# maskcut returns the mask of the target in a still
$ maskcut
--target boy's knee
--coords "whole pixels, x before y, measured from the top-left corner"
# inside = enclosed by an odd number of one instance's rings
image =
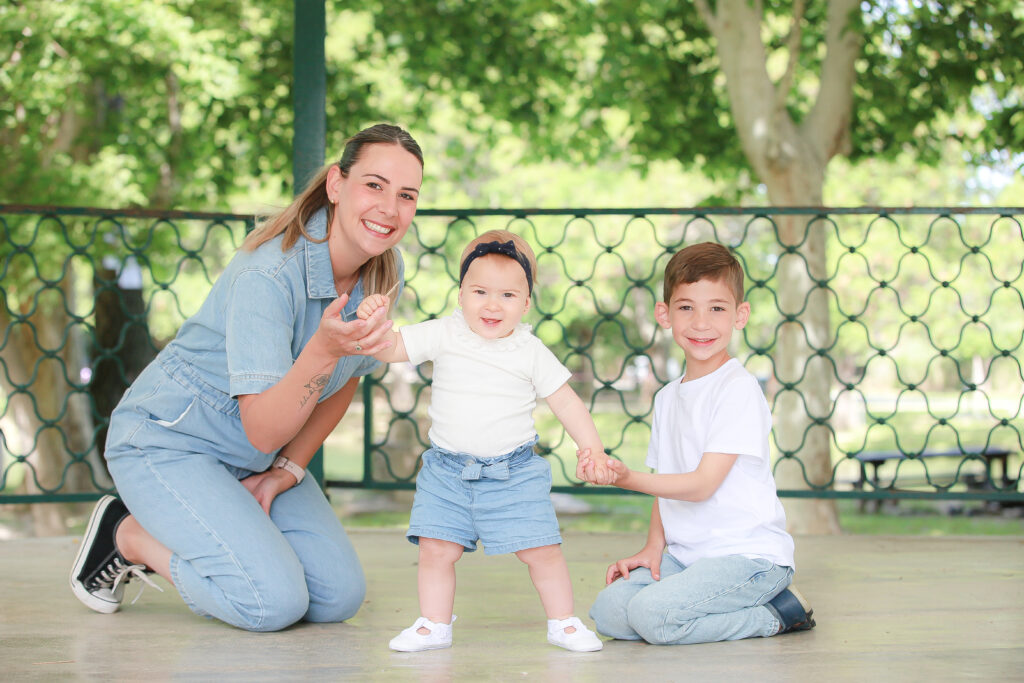
[[[618,639],[638,639],[635,631],[630,627],[627,615],[627,609],[629,602],[629,596],[626,591],[619,590],[617,581],[599,592],[589,612],[590,618],[594,621],[597,632]]]
[[[668,618],[668,607],[652,592],[640,592],[626,605],[625,617],[630,627],[641,638],[645,641],[652,644],[665,644],[664,635],[664,626]]]

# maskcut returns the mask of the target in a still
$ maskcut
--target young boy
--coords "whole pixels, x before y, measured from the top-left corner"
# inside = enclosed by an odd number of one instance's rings
[[[769,454],[770,410],[755,377],[729,355],[728,346],[733,330],[741,330],[749,320],[750,304],[744,301],[743,270],[733,255],[724,246],[704,242],[679,251],[666,266],[663,302],[656,303],[656,320],[685,352],[685,375],[661,389],[655,399],[651,439],[646,463],[655,473],[634,471],[612,459],[607,465],[618,473],[617,486],[655,496],[647,542],[639,552],[608,567],[606,583],[590,612],[600,633],[619,639],[644,640],[653,644],[685,644],[768,636],[815,627],[807,600],[789,586],[794,572],[794,541],[786,531],[785,516],[770,469]]]

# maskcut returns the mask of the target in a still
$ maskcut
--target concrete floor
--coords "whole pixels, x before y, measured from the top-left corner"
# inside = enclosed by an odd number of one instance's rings
[[[646,681],[752,680],[765,681],[817,681],[1024,680],[1024,537],[925,538],[857,536],[797,538],[797,584],[814,605],[817,629],[773,638],[690,646],[661,647],[610,640],[601,653],[570,653],[546,644],[544,616],[523,565],[511,556],[488,557],[469,553],[460,561],[454,648],[417,654],[392,653],[386,641],[416,618],[415,550],[398,531],[354,531],[351,535],[367,570],[369,589],[366,603],[351,623],[328,625],[303,624],[275,634],[251,634],[190,614],[170,587],[162,594],[148,588],[138,602],[113,615],[94,614],[79,603],[68,588],[67,573],[77,548],[78,538],[0,540],[0,681],[102,680],[244,680],[477,681],[481,680],[604,681],[629,678]],[[569,533],[564,545],[576,589],[578,614],[583,617],[602,584],[607,563],[637,550],[642,540],[638,535]],[[135,583],[127,588],[129,599],[137,590]]]

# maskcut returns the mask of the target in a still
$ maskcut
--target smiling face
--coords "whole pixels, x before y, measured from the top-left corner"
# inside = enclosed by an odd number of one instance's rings
[[[732,289],[722,280],[702,279],[692,283],[679,283],[675,288],[668,303],[658,302],[655,311],[657,320],[662,327],[671,330],[674,340],[684,351],[686,359],[686,370],[684,381],[697,379],[713,372],[729,360],[728,346],[733,330],[741,330],[749,320],[750,306],[747,302],[737,305]]]
[[[406,233],[414,217],[422,181],[422,166],[416,157],[397,144],[379,143],[366,145],[345,176],[336,165],[331,168],[327,180],[328,197],[335,205],[331,231],[331,256],[335,271],[351,273],[372,257],[383,253],[400,242]]]
[[[497,339],[511,335],[529,308],[531,302],[525,270],[515,259],[499,254],[490,254],[474,259],[470,264],[459,291],[459,303],[470,329],[478,335],[487,339]]]

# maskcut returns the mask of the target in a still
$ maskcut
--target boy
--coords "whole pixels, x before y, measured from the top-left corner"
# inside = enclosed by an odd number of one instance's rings
[[[785,514],[777,495],[769,461],[770,410],[755,377],[727,352],[733,330],[743,329],[749,318],[751,305],[743,300],[743,270],[733,255],[722,245],[707,242],[682,249],[669,262],[665,271],[664,302],[656,303],[655,318],[685,352],[685,375],[661,389],[655,397],[651,439],[646,463],[655,473],[633,471],[613,459],[607,465],[618,474],[615,485],[655,496],[647,542],[639,552],[608,567],[606,585],[590,611],[599,632],[618,639],[643,640],[653,644],[685,644],[768,636],[815,627],[810,606],[795,589],[788,588],[793,574],[793,540],[785,530]]]

